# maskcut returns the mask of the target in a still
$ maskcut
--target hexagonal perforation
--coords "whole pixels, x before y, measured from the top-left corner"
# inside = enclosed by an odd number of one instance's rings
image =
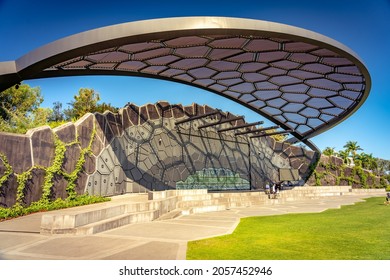
[[[237,100],[273,118],[302,135],[309,133],[337,118],[340,114],[352,108],[362,97],[365,87],[365,80],[358,67],[348,59],[330,50],[312,44],[281,38],[268,38],[264,37],[220,35],[216,34],[211,36],[188,36],[123,45],[79,56],[47,68],[51,70],[108,70],[162,76],[175,80],[194,84]]]

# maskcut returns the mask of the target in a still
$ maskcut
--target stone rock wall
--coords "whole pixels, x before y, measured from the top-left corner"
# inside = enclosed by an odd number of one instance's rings
[[[131,192],[145,192],[149,190],[160,190],[180,188],[198,188],[204,186],[214,186],[214,189],[259,189],[264,187],[266,181],[279,181],[279,168],[299,169],[300,179],[305,180],[315,159],[314,152],[284,143],[280,143],[269,137],[255,138],[250,139],[246,136],[234,136],[234,130],[218,133],[218,129],[243,124],[243,119],[202,129],[198,127],[217,121],[216,115],[176,125],[177,121],[215,111],[212,107],[193,104],[189,106],[173,105],[166,102],[137,106],[131,103],[117,113],[87,114],[75,123],[68,123],[52,130],[48,126],[34,129],[23,135],[0,133],[0,205],[8,208],[17,202],[27,205],[46,196],[51,199],[56,198],[65,198],[70,195],[86,193],[107,196]],[[229,113],[222,113],[221,119],[235,117]]]
[[[343,159],[334,156],[330,156],[321,155],[318,163],[314,171],[310,177],[307,182],[308,185],[317,186],[334,186],[338,185],[343,186],[347,185],[356,188],[382,188],[386,186],[388,182],[381,178],[376,176],[370,171],[362,168],[358,166],[349,166],[343,163]]]

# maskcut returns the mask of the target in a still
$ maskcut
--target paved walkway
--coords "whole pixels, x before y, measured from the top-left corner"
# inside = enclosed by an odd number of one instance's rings
[[[242,217],[276,215],[291,213],[299,213],[320,212],[332,208],[338,208],[342,205],[352,204],[367,196],[356,196],[325,197],[321,199],[292,202],[267,206],[255,206],[244,208],[238,208],[217,212],[212,212],[179,217],[175,219],[139,224],[129,225],[90,236],[46,236],[39,234],[40,222],[42,214],[38,213],[0,223],[0,259],[26,260],[41,259],[39,260],[54,259],[69,260],[73,259],[90,260],[98,259],[103,260],[184,260],[186,256],[187,241],[195,240],[232,233]]]

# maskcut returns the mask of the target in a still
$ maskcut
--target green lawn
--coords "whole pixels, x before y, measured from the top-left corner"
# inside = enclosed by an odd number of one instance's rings
[[[369,198],[365,201],[351,206],[344,206],[340,209],[332,209],[321,213],[309,214],[291,214],[275,216],[243,218],[233,234],[214,238],[191,242],[188,244],[187,259],[192,260],[258,260],[262,259],[273,260],[384,260],[390,260],[390,207],[383,204],[384,198]]]

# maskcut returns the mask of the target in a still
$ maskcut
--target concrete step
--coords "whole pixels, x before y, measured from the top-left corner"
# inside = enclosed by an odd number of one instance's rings
[[[195,207],[210,206],[219,204],[219,200],[217,199],[209,199],[207,200],[194,200],[182,201],[178,201],[176,205],[177,207],[178,208],[190,208]]]
[[[154,220],[157,221],[166,220],[178,218],[178,217],[182,216],[182,210],[178,209],[171,211],[165,214],[164,214],[156,219]]]
[[[225,205],[219,204],[219,205],[201,206],[197,207],[193,207],[185,209],[181,209],[182,215],[189,215],[193,214],[211,212],[222,211],[227,209],[229,208]]]
[[[80,235],[86,235],[95,234],[100,232],[105,231],[129,224],[149,222],[152,221],[158,217],[158,213],[157,209],[152,211],[129,213],[122,214],[117,216],[84,225],[83,226],[66,228],[52,228],[49,230],[41,228],[41,234],[57,234]]]

